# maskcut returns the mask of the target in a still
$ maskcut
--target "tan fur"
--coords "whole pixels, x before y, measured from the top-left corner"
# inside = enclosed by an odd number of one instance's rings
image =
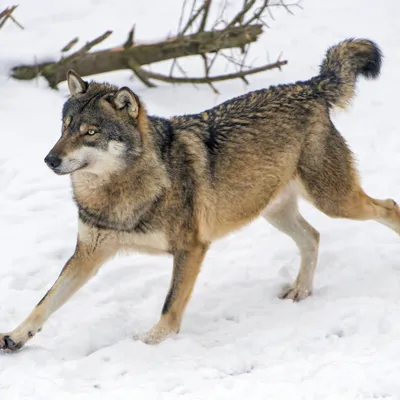
[[[93,275],[105,261],[120,251],[135,251],[172,254],[174,261],[173,275],[160,320],[142,339],[148,343],[157,343],[179,331],[183,315],[208,248],[213,241],[247,224],[260,215],[278,229],[291,237],[300,251],[301,261],[299,273],[294,283],[284,288],[280,297],[301,300],[311,294],[318,254],[319,234],[298,212],[297,197],[301,195],[330,217],[378,221],[400,234],[400,211],[394,200],[376,200],[365,194],[361,187],[351,151],[331,121],[329,111],[332,106],[342,106],[352,97],[357,76],[377,77],[380,65],[380,51],[374,43],[366,40],[348,40],[330,49],[321,67],[321,75],[306,81],[252,92],[195,115],[173,117],[168,120],[149,116],[139,98],[126,87],[119,89],[112,85],[85,82],[73,72],[69,73],[70,98],[64,108],[64,121],[62,135],[45,160],[56,173],[70,173],[75,200],[79,211],[78,247],[52,288],[22,325],[7,335],[0,335],[0,348],[14,350],[20,347],[39,330],[48,317],[54,312]]]
[[[85,243],[78,241],[75,252],[63,269],[58,279],[46,295],[36,307],[26,320],[22,322],[19,326],[7,335],[0,336],[0,341],[10,336],[14,344],[8,347],[13,350],[19,349],[25,342],[33,337],[36,333],[40,331],[42,326],[49,316],[64,304],[77,290],[95,274],[100,266],[109,258],[116,253],[114,248],[106,246],[96,247],[93,241]]]

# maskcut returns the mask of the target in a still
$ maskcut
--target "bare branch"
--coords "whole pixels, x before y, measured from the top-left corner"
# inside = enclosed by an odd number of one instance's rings
[[[271,10],[272,7],[282,7],[289,13],[293,15],[294,14],[291,8],[296,7],[302,9],[300,4],[302,0],[298,0],[294,2],[290,3],[286,3],[285,0],[279,0],[279,2],[270,4],[270,0],[263,0],[263,4],[259,7],[250,19],[246,21],[243,25],[250,25],[256,21],[263,24],[264,26],[268,27],[263,18],[265,12],[268,12],[270,18],[274,21],[274,17]]]
[[[61,52],[66,52],[70,50],[78,41],[79,40],[77,36],[76,38],[73,39],[66,44],[61,50]]]
[[[123,46],[125,48],[123,49],[128,49],[134,45],[134,39],[135,29],[135,25],[133,25],[133,26],[129,32],[128,35],[128,37],[126,41]]]
[[[251,69],[229,74],[210,77],[172,77],[165,75],[148,71],[142,70],[141,72],[145,74],[148,79],[152,79],[170,83],[183,83],[204,84],[240,78],[241,79],[246,76],[266,71],[267,70],[278,68],[279,69],[284,65],[288,63],[287,59],[282,61],[277,61],[274,63]]]
[[[231,64],[235,65],[239,67],[239,70],[243,70],[243,68],[250,68],[250,66],[249,65],[245,65],[244,61],[244,57],[240,60],[231,55],[228,55],[221,51],[220,56],[227,60],[229,64]]]
[[[11,19],[16,25],[22,29],[24,29],[24,27],[16,20],[12,14],[18,6],[18,5],[14,6],[8,7],[7,8],[0,12],[0,29],[2,28],[8,19]]]
[[[181,13],[179,18],[178,27],[178,33],[180,32],[183,21],[185,11],[187,2],[187,0],[184,0],[183,3],[181,10]],[[193,12],[193,10],[195,6],[196,0],[193,0],[192,3],[192,9],[190,13],[190,16]]]
[[[285,1],[284,0],[280,0],[279,3],[269,4],[268,7],[283,7],[288,13],[293,14],[294,14],[290,9],[290,7],[296,7],[302,9],[304,8],[300,4],[302,0],[297,0],[296,2],[290,3],[285,3]]]
[[[197,11],[193,13],[192,11],[191,16],[185,25],[182,30],[179,31],[179,35],[184,35],[190,28],[197,19],[201,13],[204,9],[204,3]],[[193,9],[194,5],[195,5],[196,1],[194,1],[192,9]]]
[[[204,54],[200,55],[202,56],[204,64],[205,73],[205,77],[208,78],[209,78],[210,67],[208,59],[206,55]],[[219,92],[212,83],[213,82],[208,82],[208,84],[215,94],[219,94]]]
[[[143,83],[148,87],[156,87],[156,85],[149,81],[148,77],[140,67],[140,66],[137,62],[132,59],[131,58],[128,62],[128,65],[132,70],[139,80]]]
[[[217,58],[220,53],[219,49],[218,51],[216,51],[210,63],[209,64],[209,69],[210,71],[212,67]]]
[[[284,1],[285,0],[280,0],[280,5],[289,13],[293,15],[293,13],[290,8],[291,5],[286,5]]]
[[[109,37],[112,33],[112,31],[106,31],[106,32],[93,40],[85,44],[79,52],[81,54],[88,52],[91,49],[98,44],[102,42]]]
[[[254,14],[245,24],[248,25],[255,21],[259,21],[261,19],[264,12],[268,7],[269,3],[269,0],[264,0],[263,4]]]
[[[183,29],[181,28],[183,21],[184,14],[186,6],[187,0],[184,0],[183,6],[182,7],[178,25],[178,36],[183,36],[192,25],[197,18],[200,14],[203,8],[201,7],[195,12],[194,13],[194,9],[196,5],[196,1],[198,0],[193,0],[192,3],[190,14],[191,16]],[[181,70],[181,68],[178,63],[176,59],[173,59],[170,69],[169,75],[170,73],[171,77],[176,66]]]
[[[180,64],[177,58],[176,57],[173,61],[174,64],[175,62],[175,65],[182,74],[182,75],[187,76],[187,73],[186,72]],[[172,67],[169,74],[171,77],[172,75]]]
[[[249,1],[245,2],[243,9],[232,19],[226,27],[227,28],[228,28],[235,25],[237,23],[243,21],[243,19],[246,13],[253,7],[256,2],[256,0],[247,0]]]
[[[203,16],[199,27],[198,32],[204,31],[206,25],[209,12],[211,4],[211,0],[204,0],[203,9]]]
[[[13,16],[10,12],[9,17],[20,29],[24,29],[24,27],[16,20],[14,16]]]
[[[98,37],[91,41],[86,43],[81,49],[71,55],[67,57],[62,60],[64,63],[69,62],[82,55],[86,53],[91,49],[98,44],[102,42],[109,37],[112,33],[112,31],[106,31],[106,32]]]
[[[224,18],[223,17],[227,7],[228,1],[229,0],[224,0],[224,2],[220,4],[220,8],[218,14],[218,15],[211,29],[212,30],[216,29],[218,26],[219,25],[224,22]]]

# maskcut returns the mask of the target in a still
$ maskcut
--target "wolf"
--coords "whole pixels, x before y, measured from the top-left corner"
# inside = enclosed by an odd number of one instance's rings
[[[250,92],[197,114],[177,116],[168,119],[148,115],[142,100],[127,87],[120,88],[107,83],[86,82],[73,70],[68,71],[67,78],[70,95],[63,108],[61,136],[45,158],[46,164],[58,175],[70,174],[74,200],[78,209],[78,230],[76,248],[54,284],[22,324],[9,333],[0,335],[0,348],[4,350],[18,350],[41,329],[46,320],[98,271],[102,264],[121,251],[131,251],[173,255],[172,278],[159,320],[148,332],[138,337],[146,343],[156,344],[179,332],[184,311],[190,298],[203,261],[212,242],[244,226],[260,216],[293,239],[300,252],[301,260],[298,276],[293,283],[283,288],[280,298],[298,301],[312,294],[319,243],[319,232],[307,222],[299,212],[297,201],[300,195],[329,217],[359,220],[375,220],[400,234],[400,210],[394,199],[378,200],[367,195],[361,187],[352,152],[330,119],[330,110],[334,107],[346,107],[354,95],[357,77],[376,78],[380,73],[382,54],[376,43],[366,39],[347,39],[327,50],[318,75],[311,79]]]

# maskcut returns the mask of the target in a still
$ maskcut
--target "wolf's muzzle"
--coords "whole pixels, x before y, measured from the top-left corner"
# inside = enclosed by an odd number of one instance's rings
[[[61,165],[62,160],[59,156],[50,154],[48,154],[45,158],[44,160],[48,167],[54,170]]]

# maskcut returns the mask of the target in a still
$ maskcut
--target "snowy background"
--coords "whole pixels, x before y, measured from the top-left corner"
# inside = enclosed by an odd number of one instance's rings
[[[170,282],[171,258],[134,255],[113,260],[66,305],[51,318],[40,333],[18,354],[0,354],[0,400],[29,399],[232,399],[313,400],[400,399],[400,240],[394,233],[376,223],[333,220],[302,203],[303,214],[322,233],[314,296],[298,304],[276,299],[281,285],[296,278],[300,259],[294,243],[261,220],[214,244],[208,255],[178,336],[154,347],[132,340],[133,334],[147,330],[157,321]],[[9,22],[0,33],[0,333],[11,330],[24,319],[54,281],[74,249],[77,226],[76,211],[72,201],[69,178],[54,175],[42,160],[59,136],[61,109],[68,93],[64,82],[58,92],[48,89],[45,80],[23,82],[9,79],[9,68],[16,64],[57,58],[61,47],[77,35],[83,44],[111,28],[115,32],[99,49],[123,43],[132,24],[136,23],[136,40],[154,40],[176,31],[181,4],[180,0],[70,0],[66,1],[22,0],[15,16],[25,27],[24,32]],[[151,113],[166,116],[200,111],[249,90],[315,76],[326,48],[349,36],[365,37],[377,41],[385,55],[381,78],[377,81],[360,81],[354,105],[348,111],[334,114],[334,121],[356,154],[365,190],[374,197],[400,199],[400,134],[399,130],[400,5],[397,0],[374,1],[370,0],[302,0],[303,10],[294,9],[294,17],[277,8],[262,39],[254,46],[254,65],[276,60],[281,50],[290,63],[282,69],[252,76],[250,88],[238,80],[216,85],[222,94],[216,95],[207,87],[161,85],[156,89],[146,89],[125,71],[94,77],[133,88],[143,99]],[[186,66],[192,75],[200,74],[201,62],[187,61]],[[168,72],[166,63],[151,68]],[[10,4],[0,0],[0,9]]]

